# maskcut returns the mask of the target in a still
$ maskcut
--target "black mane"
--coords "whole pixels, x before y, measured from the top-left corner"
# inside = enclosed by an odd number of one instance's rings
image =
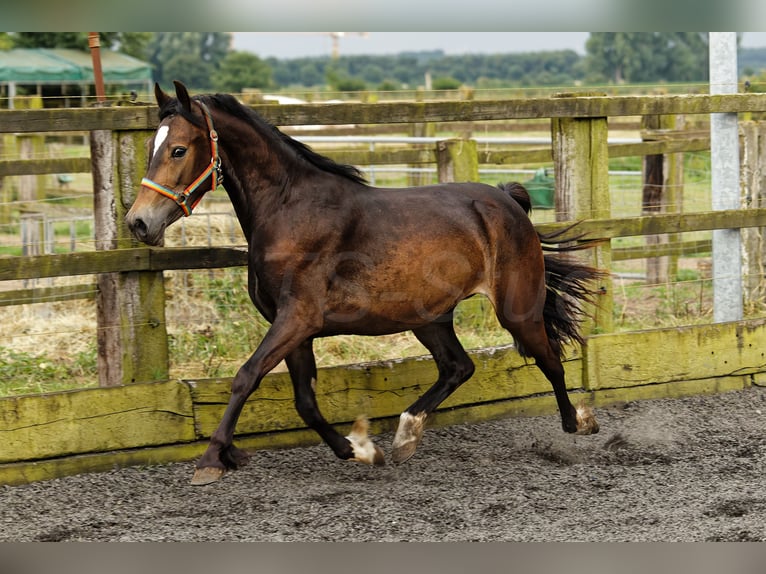
[[[277,127],[269,123],[253,110],[243,105],[233,96],[225,94],[195,96],[192,100],[201,101],[207,105],[221,110],[248,123],[262,134],[275,138],[298,156],[320,170],[346,178],[357,183],[366,184],[366,177],[354,166],[338,163],[329,158],[319,154],[306,145],[280,131]],[[196,125],[204,127],[200,116],[190,116],[177,104],[178,100],[174,99],[160,110],[160,120],[170,115],[177,113]]]

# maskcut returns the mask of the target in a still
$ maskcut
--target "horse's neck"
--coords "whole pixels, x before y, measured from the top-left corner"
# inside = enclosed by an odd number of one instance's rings
[[[266,136],[248,128],[232,138],[230,130],[229,142],[221,148],[224,177],[223,185],[229,196],[245,236],[249,241],[260,221],[266,219],[274,196],[279,190],[288,167],[280,165],[270,147]]]
[[[336,174],[328,173],[300,159],[280,141],[274,139],[274,135],[261,133],[256,129],[247,128],[230,139],[224,150],[224,183],[248,243],[252,250],[255,237],[278,236],[280,230],[269,227],[284,225],[285,218],[281,217],[286,209],[294,209],[296,201],[318,204],[323,203],[322,194],[332,194],[333,199],[327,203],[342,201],[341,196],[348,194],[353,195],[358,184],[347,180]],[[267,229],[269,233],[263,234],[259,232]]]

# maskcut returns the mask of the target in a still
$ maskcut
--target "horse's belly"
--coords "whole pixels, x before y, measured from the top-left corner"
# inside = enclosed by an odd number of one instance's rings
[[[366,281],[345,281],[343,287],[328,291],[324,315],[326,328],[333,332],[365,334],[383,334],[405,331],[433,322],[452,310],[460,301],[473,294],[483,292],[482,284],[477,273],[458,273],[446,275],[419,275],[415,277],[406,274]]]

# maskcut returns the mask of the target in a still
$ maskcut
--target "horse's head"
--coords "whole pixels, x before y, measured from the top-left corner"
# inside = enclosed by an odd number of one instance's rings
[[[202,102],[192,101],[185,86],[179,82],[175,82],[176,98],[171,97],[155,84],[155,96],[160,109],[161,122],[150,143],[150,153],[147,172],[138,191],[136,199],[126,216],[126,221],[133,235],[139,240],[151,245],[158,245],[162,241],[165,229],[182,216],[188,216],[205,193],[215,188],[221,180],[220,161],[218,154],[217,134],[213,127],[209,110]]]

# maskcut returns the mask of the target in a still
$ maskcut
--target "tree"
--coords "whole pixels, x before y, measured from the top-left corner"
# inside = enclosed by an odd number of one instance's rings
[[[87,32],[19,32],[13,34],[14,44],[15,48],[63,48],[84,50],[88,50],[88,36]]]
[[[167,84],[176,79],[183,81],[192,88],[206,90],[212,88],[212,76],[230,50],[230,34],[219,32],[162,32],[154,34],[148,43],[145,58],[154,65],[154,80],[163,84]]]
[[[212,85],[211,79],[215,71],[213,65],[200,59],[198,55],[192,53],[182,52],[174,52],[168,59],[163,62],[162,77],[159,84],[168,84],[174,80],[179,80],[188,85],[198,89],[209,89]]]
[[[239,93],[245,88],[268,88],[271,83],[271,67],[253,53],[234,51],[227,54],[213,75],[212,82],[214,88],[221,91]]]
[[[432,82],[432,89],[437,90],[452,90],[460,88],[462,84],[459,80],[451,76],[439,76],[434,78]]]
[[[585,66],[592,79],[600,79],[616,83],[631,82],[660,82],[705,81],[708,76],[708,44],[707,33],[681,32],[608,32],[591,33],[586,43],[586,59]]]
[[[120,52],[141,60],[145,60],[147,47],[153,36],[152,32],[119,32],[115,33],[101,33],[102,44]]]
[[[345,92],[362,91],[366,89],[366,84],[363,79],[350,76],[344,70],[340,70],[337,66],[328,66],[326,69],[326,76],[327,82],[331,89],[335,91]]]

